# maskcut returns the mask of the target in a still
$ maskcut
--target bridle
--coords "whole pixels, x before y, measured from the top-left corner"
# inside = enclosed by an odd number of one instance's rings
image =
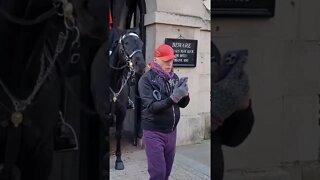
[[[133,56],[138,53],[142,53],[142,50],[140,49],[133,50],[132,54],[128,52],[125,47],[123,43],[124,39],[131,37],[140,39],[140,37],[135,33],[131,32],[123,35],[119,38],[119,40],[116,45],[117,47],[119,44],[119,54],[123,56],[127,63],[120,67],[114,67],[111,62],[110,64],[109,64],[112,69],[117,70],[122,70],[126,68],[129,68],[129,70],[122,80],[121,86],[118,92],[115,92],[109,85],[109,88],[111,92],[113,95],[112,101],[115,103],[117,100],[117,98],[120,94],[127,83],[129,79],[134,78],[134,66],[132,60]],[[110,51],[109,50],[109,55],[110,55],[114,52]]]
[[[120,67],[116,67],[112,65],[112,63],[109,64],[112,69],[117,70],[121,70],[127,67],[131,70],[129,71],[134,71],[133,68],[134,70],[132,59],[133,56],[138,53],[142,53],[142,50],[138,49],[134,50],[131,54],[127,51],[123,43],[124,39],[125,39],[131,36],[132,37],[139,39],[140,39],[139,35],[135,34],[137,33],[130,32],[123,35],[119,38],[119,40],[115,46],[121,45],[119,47],[119,51],[120,55],[123,55],[125,60],[126,60],[126,64]],[[110,51],[109,54],[110,55],[114,52]]]
[[[127,60],[131,60],[132,58],[135,54],[140,52],[141,54],[142,52],[142,50],[138,49],[133,51],[129,56],[129,54],[126,50],[123,43],[123,40],[128,37],[132,36],[139,39],[141,38],[135,33],[131,32],[132,33],[124,34],[121,38],[120,36],[119,43],[121,45],[120,48],[120,52],[123,52],[125,56],[126,61]]]

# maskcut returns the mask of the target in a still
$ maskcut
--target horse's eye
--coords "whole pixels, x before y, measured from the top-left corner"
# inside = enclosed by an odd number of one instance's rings
[[[130,43],[126,42],[123,44],[127,45]]]

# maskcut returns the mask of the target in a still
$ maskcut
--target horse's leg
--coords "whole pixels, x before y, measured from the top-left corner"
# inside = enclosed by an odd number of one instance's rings
[[[135,134],[134,145],[137,146],[137,145],[141,148],[143,148],[142,136],[141,121],[141,99],[136,97],[139,97],[138,90],[138,82],[141,76],[141,75],[136,74],[135,85],[135,108],[136,106],[135,113],[134,123],[135,125]]]
[[[121,109],[118,108],[116,112],[116,132],[115,136],[116,138],[116,156],[115,169],[118,170],[123,170],[124,168],[124,166],[123,162],[121,158],[121,144],[122,132],[124,117],[125,119],[126,110],[121,108]]]

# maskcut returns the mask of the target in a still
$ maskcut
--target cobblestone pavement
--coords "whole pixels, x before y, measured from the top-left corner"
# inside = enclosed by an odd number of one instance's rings
[[[110,180],[121,180],[125,179],[132,180],[148,180],[147,163],[146,158],[145,151],[140,148],[128,145],[123,148],[124,153],[122,155],[122,159],[125,166],[125,170],[115,170],[114,168],[115,156],[110,157]],[[172,171],[170,178],[170,180],[210,180],[210,167],[195,160],[179,153],[179,149],[178,147]],[[208,146],[208,150],[210,150],[209,143],[206,143],[205,146]]]

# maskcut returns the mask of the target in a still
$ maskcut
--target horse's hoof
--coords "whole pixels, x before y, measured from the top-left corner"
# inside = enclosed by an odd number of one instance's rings
[[[139,138],[138,142],[139,140],[139,147],[142,149],[144,149],[144,142],[142,138]]]
[[[116,160],[115,165],[115,169],[118,170],[123,170],[124,169],[124,165],[122,161],[118,161],[118,163]]]

